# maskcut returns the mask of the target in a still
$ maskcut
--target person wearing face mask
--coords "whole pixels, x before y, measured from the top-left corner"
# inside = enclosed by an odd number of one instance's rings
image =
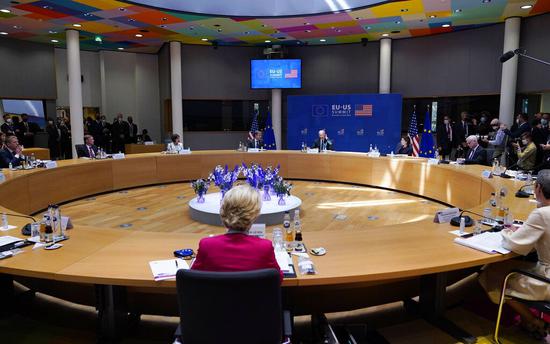
[[[437,135],[438,151],[443,160],[447,160],[456,159],[456,152],[458,144],[458,137],[456,133],[455,128],[449,116],[445,115],[443,120],[443,124],[438,126]]]
[[[513,147],[516,149],[518,158],[519,159],[517,163],[518,168],[522,170],[529,171],[533,170],[536,164],[536,152],[537,150],[535,145],[532,141],[532,137],[530,133],[526,132],[520,137],[523,147],[516,143],[512,143]]]
[[[107,122],[106,117],[105,115],[100,115],[98,123],[99,127],[98,146],[100,147],[107,152],[111,152],[111,124]]]
[[[510,136],[514,139],[520,138],[524,132],[531,132],[531,128],[528,122],[528,115],[525,113],[521,113],[516,116],[516,125],[511,130],[505,129],[505,133]]]
[[[492,136],[491,134],[492,139],[486,138],[482,138],[482,141],[489,145],[490,147],[494,149],[493,158],[494,159],[496,158],[500,163],[505,149],[506,137],[504,131],[506,128],[506,124],[500,124],[498,119],[494,118],[496,119],[491,120],[490,124]]]
[[[488,135],[491,130],[491,126],[490,128],[488,117],[489,119],[489,114],[486,112],[482,112],[480,117],[480,121],[479,122],[476,130],[478,135],[484,136]]]
[[[542,162],[543,152],[541,146],[547,142],[548,133],[547,129],[542,127],[542,118],[540,119],[536,118],[530,122],[532,127],[531,132],[532,140],[537,148],[536,161],[536,165],[538,165]]]
[[[9,135],[11,134],[12,136],[15,132],[15,129],[13,125],[13,121],[10,115],[5,114],[3,117],[4,121],[5,122],[1,125],[0,129],[4,134]]]
[[[112,131],[113,151],[114,153],[125,152],[125,144],[129,136],[130,128],[129,123],[123,120],[123,116],[120,112],[112,125],[111,133]]]
[[[512,226],[501,231],[503,247],[521,255],[526,255],[535,249],[538,255],[538,263],[531,262],[519,259],[512,259],[488,265],[483,270],[478,280],[493,303],[499,304],[502,286],[505,278],[512,270],[519,269],[529,271],[550,279],[550,170],[540,170],[534,188],[535,197],[537,202],[537,208],[532,211],[523,225],[516,229]],[[540,338],[546,337],[548,329],[543,320],[535,317],[526,305],[512,299],[514,296],[525,300],[550,301],[550,289],[547,284],[523,275],[516,274],[509,277],[505,294],[505,302],[522,317],[520,326],[529,333]]]

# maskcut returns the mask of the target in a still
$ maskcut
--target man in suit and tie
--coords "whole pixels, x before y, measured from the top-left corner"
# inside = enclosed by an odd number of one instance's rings
[[[85,144],[81,145],[76,145],[76,149],[78,158],[79,158],[83,157],[92,159],[95,158],[98,151],[98,147],[94,145],[94,137],[90,135],[84,135],[84,140]]]
[[[444,118],[443,124],[438,127],[437,135],[438,149],[440,155],[443,159],[447,160],[456,159],[456,149],[458,144],[457,135],[454,127],[449,116],[445,115]]]
[[[0,150],[0,168],[8,168],[11,162],[12,167],[18,167],[24,159],[24,155],[22,153],[22,148],[19,144],[18,138],[14,135],[11,135],[6,138],[6,143],[4,148]]]
[[[487,154],[486,150],[481,147],[478,143],[477,136],[471,135],[466,138],[466,143],[469,149],[466,155],[465,164],[472,164],[487,165]]]
[[[262,132],[260,131],[256,131],[254,134],[254,138],[248,141],[248,148],[254,148],[263,149],[264,147],[264,143],[262,139]]]
[[[133,117],[128,115],[127,120],[129,127],[129,134],[128,138],[127,143],[133,143],[133,144],[137,143],[138,128],[136,124],[133,121]]]
[[[21,121],[19,124],[20,133],[22,140],[22,145],[25,147],[34,147],[34,139],[36,132],[40,131],[40,127],[35,123],[28,121],[28,115],[25,113],[21,115]]]
[[[315,140],[315,141],[312,148],[318,148],[320,152],[322,151],[329,150],[333,150],[333,144],[331,140],[328,137],[325,130],[319,130],[319,138]]]

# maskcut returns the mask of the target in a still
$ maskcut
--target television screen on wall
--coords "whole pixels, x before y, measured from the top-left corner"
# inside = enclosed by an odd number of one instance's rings
[[[268,60],[264,59],[262,60],[251,60],[251,89],[276,89],[301,88],[301,78],[302,74],[301,67],[301,59],[272,59]]]
[[[35,117],[44,118],[44,105],[42,100],[24,100],[6,99],[2,100],[3,109],[4,113],[9,114],[13,114],[17,115],[26,114]]]

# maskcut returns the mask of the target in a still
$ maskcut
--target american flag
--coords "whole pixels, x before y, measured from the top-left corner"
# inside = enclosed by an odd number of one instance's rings
[[[285,73],[285,79],[296,78],[298,78],[298,70],[296,69],[291,69],[289,73]]]
[[[249,133],[249,137],[252,141],[254,138],[254,136],[255,132],[259,130],[258,119],[259,111],[256,107],[254,110],[254,112],[253,119]]]
[[[373,106],[370,104],[356,104],[355,107],[355,116],[372,116],[373,112]]]
[[[416,106],[414,106],[414,107],[411,119],[409,125],[409,129],[408,134],[411,140],[411,142],[413,149],[413,156],[418,157],[419,155],[419,141],[417,125],[416,112]]]

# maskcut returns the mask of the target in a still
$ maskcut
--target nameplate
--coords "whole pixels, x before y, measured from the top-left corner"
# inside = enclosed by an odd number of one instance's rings
[[[6,179],[5,175],[3,174],[5,173],[0,172],[0,183],[5,181]]]
[[[457,208],[446,208],[448,209],[441,210],[436,212],[434,219],[434,223],[445,223],[450,222],[451,219],[455,217],[459,216],[459,209]]]
[[[255,153],[260,152],[260,149],[258,148],[248,148],[247,152],[248,150],[248,152]]]
[[[369,157],[380,157],[380,153],[378,152],[368,152],[367,155]]]
[[[154,143],[154,141],[144,141],[144,145],[153,145]]]
[[[55,161],[47,161],[45,164],[45,168],[47,169],[56,168],[57,166],[57,162]]]
[[[319,152],[320,151],[316,148],[308,148],[307,151],[308,154],[318,154]]]
[[[491,178],[493,177],[492,172],[489,170],[483,170],[481,176],[482,174],[482,178],[487,178],[485,179]]]
[[[266,238],[266,225],[264,224],[253,224],[250,229],[248,233],[248,235],[253,236],[264,239]]]
[[[186,148],[188,149],[183,149],[179,151],[178,150],[178,154],[182,155],[187,154],[191,154],[191,152],[190,148]]]
[[[431,158],[429,159],[428,160],[428,165],[438,165],[439,163],[439,159]]]
[[[115,160],[123,159],[125,158],[125,154],[123,153],[114,153],[116,154],[112,154],[112,158]]]

